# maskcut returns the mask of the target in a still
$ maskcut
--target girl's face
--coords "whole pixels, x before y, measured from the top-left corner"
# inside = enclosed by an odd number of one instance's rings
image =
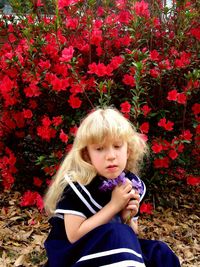
[[[112,141],[107,139],[104,143],[100,144],[92,144],[87,146],[88,156],[89,156],[89,160],[91,163],[95,168],[98,174],[108,179],[113,179],[120,175],[123,170],[125,169],[127,162],[128,155],[128,151],[127,142],[124,142],[120,140],[116,140]]]

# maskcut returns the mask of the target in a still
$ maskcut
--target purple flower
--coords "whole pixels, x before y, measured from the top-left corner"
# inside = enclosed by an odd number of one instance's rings
[[[123,184],[125,181],[125,174],[123,171],[117,178],[113,179],[103,180],[103,182],[99,189],[102,191],[104,191],[104,192],[109,190],[113,190],[114,187],[119,184]]]
[[[143,187],[142,183],[140,179],[135,180],[135,179],[130,180],[132,181],[133,188],[137,190],[139,194],[141,194],[142,195],[144,190]]]
[[[112,191],[116,185],[125,183],[126,179],[125,174],[123,171],[117,178],[113,179],[111,179],[103,180],[102,185],[99,187],[100,191],[104,191],[104,192],[108,191]],[[136,176],[134,174],[134,178],[131,181],[134,189],[137,190],[140,195],[142,195],[144,190],[143,187],[141,180]]]

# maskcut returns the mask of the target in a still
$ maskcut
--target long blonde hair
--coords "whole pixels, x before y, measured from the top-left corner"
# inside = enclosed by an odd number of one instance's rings
[[[117,110],[113,108],[98,108],[87,115],[81,123],[79,127],[71,149],[69,153],[66,156],[52,182],[52,183],[47,192],[44,201],[46,211],[51,215],[54,213],[56,206],[62,195],[63,191],[67,185],[67,181],[64,176],[65,174],[69,175],[71,179],[85,185],[90,183],[97,174],[95,169],[87,159],[86,155],[87,151],[87,145],[90,144],[103,143],[108,138],[112,138],[112,140],[119,139],[127,142],[128,146],[128,158],[126,168],[126,170],[136,173],[138,173],[144,156],[148,151],[146,143],[140,134],[136,132],[134,127],[129,120],[128,120]]]

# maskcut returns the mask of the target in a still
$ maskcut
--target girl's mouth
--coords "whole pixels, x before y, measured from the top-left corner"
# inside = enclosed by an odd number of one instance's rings
[[[118,165],[110,165],[106,168],[110,171],[116,171],[118,167],[116,166]]]

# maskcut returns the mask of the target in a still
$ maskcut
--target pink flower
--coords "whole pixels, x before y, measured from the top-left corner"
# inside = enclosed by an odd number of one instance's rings
[[[149,18],[150,16],[149,8],[148,3],[143,0],[140,2],[135,2],[134,7],[133,5],[133,10],[135,10],[136,15],[141,16],[139,17]]]
[[[64,48],[62,52],[61,62],[62,61],[68,62],[72,59],[74,51],[74,50],[72,46],[68,47],[70,48]]]

